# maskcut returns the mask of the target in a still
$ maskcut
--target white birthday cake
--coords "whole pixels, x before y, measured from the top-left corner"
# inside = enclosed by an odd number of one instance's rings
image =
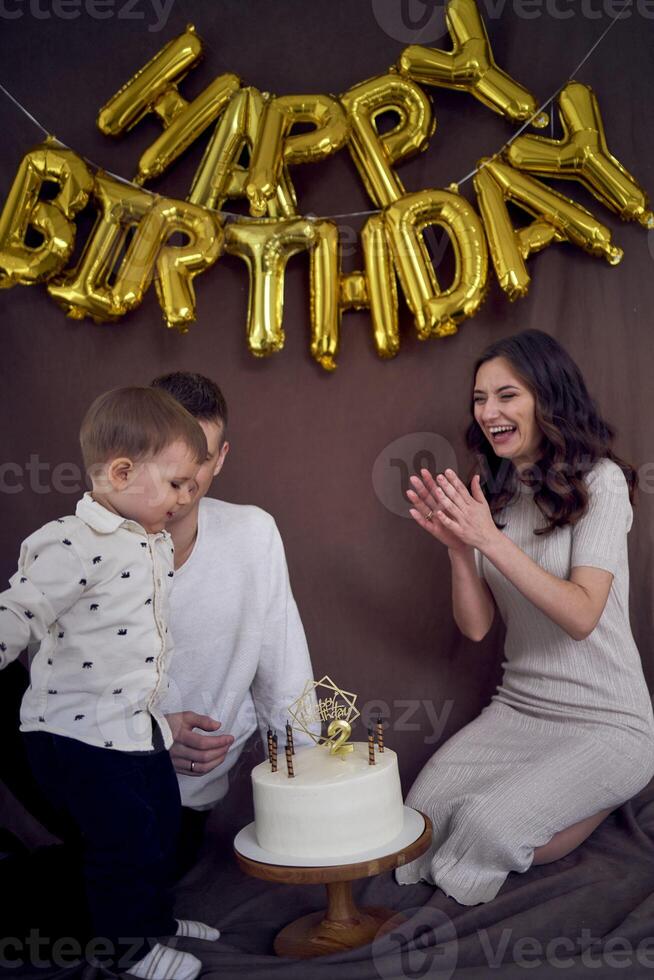
[[[292,758],[294,776],[290,777],[282,754],[277,771],[272,771],[268,760],[252,770],[255,819],[255,834],[260,847],[275,854],[343,863],[348,857],[383,846],[399,835],[403,825],[403,802],[396,754],[388,748],[374,751],[374,764],[370,764],[369,745],[362,742],[354,742],[352,751],[343,756],[332,754],[328,745],[298,748]]]

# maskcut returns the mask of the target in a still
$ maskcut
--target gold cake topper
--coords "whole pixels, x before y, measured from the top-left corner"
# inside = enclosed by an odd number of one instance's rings
[[[289,712],[295,723],[295,727],[309,736],[316,744],[329,745],[332,753],[343,757],[349,752],[353,751],[353,746],[346,744],[351,732],[351,723],[361,715],[355,705],[357,695],[339,688],[327,674],[317,681],[313,680],[308,681],[302,693],[297,700],[290,705]],[[328,722],[327,736],[317,735],[309,727],[318,723]],[[329,695],[318,699],[318,691],[322,687]],[[313,699],[312,694],[316,694],[317,702]]]

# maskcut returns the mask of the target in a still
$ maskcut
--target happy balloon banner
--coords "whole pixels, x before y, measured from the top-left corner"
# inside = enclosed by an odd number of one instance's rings
[[[623,258],[608,229],[586,209],[544,184],[540,176],[578,180],[619,217],[654,228],[645,191],[608,149],[598,102],[591,88],[571,80],[559,93],[558,105],[563,134],[561,140],[519,134],[497,155],[480,161],[473,178],[478,210],[455,187],[406,192],[395,169],[403,160],[426,149],[435,126],[430,100],[421,85],[462,89],[513,123],[543,125],[534,96],[497,66],[475,0],[450,0],[446,17],[453,44],[451,53],[418,45],[407,47],[390,72],[357,84],[342,95],[270,95],[244,85],[235,74],[222,74],[190,103],[181,96],[177,85],[202,56],[202,42],[192,26],[162,49],[99,111],[98,126],[108,136],[120,136],[153,112],[163,125],[163,132],[143,154],[133,184],[97,169],[52,137],[25,154],[0,217],[0,287],[47,282],[47,291],[71,318],[113,322],[138,306],[153,280],[167,326],[186,332],[196,316],[194,278],[212,266],[224,252],[241,257],[251,278],[246,340],[253,355],[266,356],[283,349],[284,274],[289,257],[301,251],[310,253],[311,355],[326,370],[335,368],[342,315],[348,309],[369,309],[376,352],[387,359],[399,352],[398,280],[421,339],[448,336],[479,309],[487,289],[490,264],[510,301],[525,296],[529,287],[528,256],[554,242],[567,241],[615,266]],[[375,208],[360,231],[364,270],[342,272],[338,225],[332,220],[299,215],[290,167],[322,160],[347,147]],[[142,184],[164,173],[211,124],[215,127],[185,202],[146,191]],[[443,227],[450,239],[456,260],[453,282],[442,289],[422,235],[433,224]],[[75,245],[75,216],[90,203],[97,210],[96,222],[75,266],[67,267]],[[233,216],[221,211],[226,201],[245,197],[252,217]],[[526,227],[514,228],[507,205],[515,204],[534,219]],[[379,133],[376,120],[390,110],[400,119],[391,131]],[[297,123],[310,124],[309,131],[292,133]],[[184,244],[172,244],[174,233],[182,234]]]

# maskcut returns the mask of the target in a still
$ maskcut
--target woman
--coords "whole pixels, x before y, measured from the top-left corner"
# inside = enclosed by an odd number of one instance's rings
[[[479,472],[472,479],[470,493],[454,472],[412,478],[411,517],[448,550],[452,569],[453,615],[463,634],[478,642],[487,634],[498,608],[507,628],[502,682],[481,715],[448,740],[424,766],[406,802],[428,814],[434,823],[433,851],[395,872],[400,884],[426,879],[463,904],[472,905],[494,899],[510,871],[524,872],[534,863],[548,863],[572,851],[614,809],[637,793],[654,776],[654,717],[640,659],[629,625],[627,535],[631,525],[636,472],[612,453],[612,430],[599,415],[575,363],[553,337],[532,329],[489,346],[475,366],[472,421],[466,444],[476,454]]]

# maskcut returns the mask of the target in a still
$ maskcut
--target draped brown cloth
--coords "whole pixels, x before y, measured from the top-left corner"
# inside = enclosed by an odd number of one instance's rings
[[[328,376],[309,356],[309,269],[306,255],[290,260],[285,285],[285,350],[266,360],[253,359],[246,347],[247,274],[243,262],[229,255],[196,279],[198,318],[185,337],[165,329],[153,289],[138,309],[115,325],[70,321],[39,286],[1,290],[3,450],[0,580],[13,573],[21,540],[45,521],[71,512],[83,488],[76,434],[85,408],[102,391],[122,384],[145,384],[166,370],[199,370],[219,380],[230,406],[230,455],[214,489],[222,499],[259,505],[275,515],[284,540],[294,592],[306,628],[317,678],[326,673],[358,695],[365,722],[381,710],[390,724],[387,741],[399,754],[405,792],[431,753],[486,705],[501,677],[502,625],[477,645],[460,636],[451,617],[447,554],[399,512],[408,472],[429,452],[438,468],[454,459],[462,476],[469,470],[462,437],[469,418],[472,362],[488,342],[530,326],[547,330],[576,358],[599,405],[617,431],[616,450],[639,468],[642,484],[630,538],[632,625],[650,687],[654,681],[652,637],[654,447],[651,334],[654,293],[654,233],[621,221],[574,181],[554,184],[610,226],[626,258],[615,269],[569,245],[554,245],[529,260],[532,283],[527,297],[510,305],[493,279],[485,305],[451,337],[419,342],[406,307],[401,309],[401,350],[387,363],[374,353],[369,313],[344,313],[338,369]],[[618,959],[619,939],[633,947],[654,934],[652,839],[654,812],[651,787],[613,814],[577,851],[555,864],[510,877],[493,903],[468,909],[425,886],[398,888],[388,875],[356,886],[359,900],[416,910],[418,938],[359,951],[313,963],[278,962],[270,956],[273,933],[294,917],[321,906],[322,889],[274,886],[246,878],[229,863],[229,835],[250,820],[248,771],[259,757],[249,753],[238,767],[229,815],[213,814],[213,844],[178,891],[179,911],[219,925],[224,935],[216,946],[187,942],[205,960],[207,977],[355,977],[450,976],[452,950],[442,944],[456,936],[456,975],[472,978],[495,974],[488,962],[507,937],[498,976],[514,978],[528,971],[514,960],[517,940],[530,936],[543,945],[559,936],[583,945],[585,928]],[[118,141],[102,136],[94,124],[98,110],[154,53],[192,21],[205,41],[205,59],[179,87],[191,99],[223,71],[236,72],[249,84],[274,93],[339,92],[388,69],[408,42],[448,46],[438,19],[443,10],[415,0],[251,3],[226,0],[175,0],[161,30],[151,4],[105,6],[106,19],[91,15],[94,6],[6,2],[0,12],[1,82],[52,134],[97,165],[127,178],[162,128],[151,116]],[[497,62],[544,101],[573,76],[596,89],[612,153],[654,192],[654,135],[651,87],[654,59],[654,5],[636,3],[602,36],[622,5],[606,1],[480,2]],[[497,151],[517,129],[465,93],[430,89],[438,126],[427,152],[397,168],[407,191],[446,186],[469,175],[479,158]],[[292,168],[301,212],[322,215],[369,211],[372,207],[346,149],[323,163]],[[21,158],[43,135],[0,91],[0,198],[5,198]],[[535,966],[532,976],[605,975],[619,967],[563,947],[553,953],[572,964]],[[204,137],[152,189],[184,199],[207,141]],[[346,272],[363,266],[355,237],[366,218],[342,218]],[[397,951],[413,943],[427,947],[407,961]],[[628,976],[648,975],[652,968],[633,961]],[[8,823],[16,812],[8,802],[2,811]],[[474,203],[470,180],[460,190]]]

